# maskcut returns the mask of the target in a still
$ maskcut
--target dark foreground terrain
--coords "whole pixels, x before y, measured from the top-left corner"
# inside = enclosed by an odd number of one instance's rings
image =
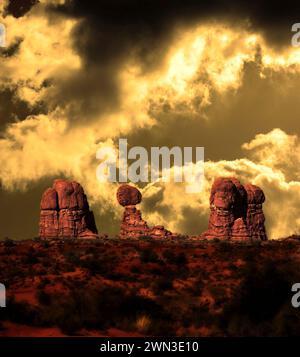
[[[270,336],[300,335],[300,310],[291,307],[291,286],[300,280],[300,241],[297,236],[284,240],[259,243],[233,243],[214,241],[151,241],[147,238],[137,241],[123,241],[110,239],[86,240],[42,241],[34,240],[17,242],[9,240],[0,242],[0,282],[7,286],[7,308],[0,308],[0,336],[63,336],[67,335],[90,336]]]

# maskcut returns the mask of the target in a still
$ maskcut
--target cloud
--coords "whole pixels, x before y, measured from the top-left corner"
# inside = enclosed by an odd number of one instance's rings
[[[181,233],[198,234],[207,229],[209,213],[209,201],[210,189],[214,179],[220,176],[235,176],[243,183],[250,182],[259,186],[264,190],[266,197],[264,208],[266,219],[266,224],[269,238],[274,239],[300,233],[300,180],[287,180],[288,176],[293,174],[294,167],[285,164],[280,153],[289,153],[289,162],[299,167],[300,154],[299,150],[300,140],[296,135],[289,135],[279,129],[275,129],[265,134],[259,134],[251,141],[242,145],[250,156],[232,161],[224,160],[215,162],[209,161],[205,163],[205,179],[202,192],[198,194],[186,194],[185,189],[185,184],[171,182],[150,184],[144,188],[144,200],[145,216],[150,223],[162,222],[165,226],[173,231]],[[253,162],[249,157],[256,158]]]
[[[300,145],[298,135],[289,135],[277,127],[267,134],[257,134],[254,139],[242,146],[244,150],[248,151],[252,160],[261,164],[278,170],[289,180],[296,180],[299,178],[300,156]]]
[[[271,33],[272,23],[263,25],[255,7],[231,7],[225,16],[225,5],[214,1],[209,5],[201,5],[197,2],[166,1],[156,8],[151,1],[141,5],[139,1],[95,2],[88,5],[82,1],[50,1],[43,0],[19,14],[8,8],[6,2],[2,4],[0,19],[8,28],[8,48],[1,52],[0,60],[3,70],[0,75],[0,103],[6,104],[0,111],[2,127],[0,142],[1,161],[5,163],[0,173],[1,187],[7,191],[30,190],[43,180],[59,176],[72,177],[83,185],[95,209],[100,230],[117,230],[116,222],[122,213],[114,198],[116,184],[100,184],[96,178],[97,163],[95,155],[100,146],[108,145],[115,148],[118,137],[128,137],[129,145],[156,146],[206,146],[206,179],[202,194],[186,194],[184,185],[156,183],[144,187],[144,214],[151,224],[163,224],[169,229],[183,233],[197,234],[206,229],[209,211],[208,204],[209,189],[213,179],[221,175],[238,176],[243,182],[250,181],[259,185],[265,190],[267,198],[265,206],[269,234],[273,239],[299,231],[299,148],[298,127],[299,110],[297,89],[300,83],[299,50],[290,47],[289,40],[284,47],[282,38],[277,41]],[[278,29],[287,24],[290,17],[283,14]],[[21,201],[20,205],[26,208],[26,202]]]

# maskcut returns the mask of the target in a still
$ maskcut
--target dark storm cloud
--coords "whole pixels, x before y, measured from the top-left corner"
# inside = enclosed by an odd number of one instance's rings
[[[38,103],[32,107],[25,101],[19,98],[17,94],[17,86],[10,86],[8,87],[4,86],[0,88],[0,130],[5,129],[6,125],[13,122],[26,119],[30,115],[34,115],[44,113],[46,109],[42,103]]]
[[[248,2],[244,1],[227,1],[213,0],[209,1],[189,0],[166,0],[162,1],[148,0],[104,0],[99,2],[72,0],[54,9],[66,15],[83,19],[82,23],[78,26],[74,34],[75,45],[87,63],[116,64],[123,58],[133,54],[142,61],[146,68],[152,68],[159,60],[158,54],[163,54],[163,45],[167,44],[173,29],[180,25],[184,26],[191,25],[206,19],[220,21],[232,20],[242,22],[248,20],[250,28],[263,32],[273,45],[290,45],[291,25],[299,20],[300,2],[287,1],[283,3],[267,1]]]
[[[236,25],[242,24],[250,29],[261,31],[273,46],[290,46],[291,34],[291,24],[300,21],[297,17],[300,9],[300,4],[290,0],[280,4],[267,1],[256,2],[215,0],[208,1],[190,0],[166,0],[162,1],[148,0],[107,0],[95,1],[67,0],[64,5],[47,5],[49,19],[62,16],[80,19],[72,34],[73,47],[80,56],[84,64],[81,71],[75,73],[67,79],[51,78],[53,87],[52,91],[47,99],[49,110],[58,106],[68,108],[70,118],[75,121],[81,122],[118,109],[120,101],[119,82],[118,74],[124,63],[130,59],[137,61],[145,72],[150,71],[155,68],[161,63],[173,37],[175,29],[187,27],[209,20],[224,22]],[[39,1],[35,0],[10,0],[6,12],[16,17],[24,16]]]
[[[24,16],[34,5],[38,3],[38,0],[9,0],[8,4],[5,10],[6,10],[6,14],[10,14],[17,18]]]
[[[48,5],[49,16],[61,15],[81,20],[73,31],[73,47],[80,56],[84,64],[83,69],[67,80],[55,83],[55,88],[49,100],[52,106],[58,106],[68,107],[69,115],[72,120],[81,122],[118,109],[119,101],[119,85],[118,74],[124,63],[130,59],[138,62],[144,72],[148,72],[160,65],[173,38],[174,30],[194,25],[207,20],[237,25],[242,24],[250,29],[262,32],[272,46],[290,46],[291,34],[291,25],[299,20],[297,16],[300,4],[288,1],[281,5],[265,1],[255,2],[229,1],[169,0],[160,1],[146,0],[111,0],[93,1],[67,0],[64,5]]]
[[[17,38],[13,43],[6,47],[1,47],[0,50],[0,55],[2,58],[6,58],[11,57],[17,54],[20,48],[20,46],[23,40],[22,38]]]
[[[291,134],[295,133],[300,135],[299,124],[300,111],[298,90],[300,81],[300,73],[273,72],[271,69],[266,71],[264,77],[260,76],[259,62],[248,62],[244,64],[242,86],[236,91],[229,91],[225,94],[219,95],[212,92],[211,104],[205,108],[196,115],[191,113],[188,109],[179,114],[168,108],[155,114],[158,121],[157,125],[149,129],[142,129],[128,136],[128,142],[132,145],[140,145],[146,147],[148,151],[153,146],[162,146],[166,145],[170,147],[177,146],[205,146],[205,160],[233,160],[245,156],[245,152],[241,149],[242,144],[253,139],[257,133],[266,133],[277,127]]]

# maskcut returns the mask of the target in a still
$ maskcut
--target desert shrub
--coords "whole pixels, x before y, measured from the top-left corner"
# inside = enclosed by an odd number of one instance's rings
[[[51,258],[49,257],[45,258],[43,258],[42,262],[41,262],[44,267],[47,268],[51,267],[52,263]]]
[[[22,258],[24,259],[21,261],[25,264],[31,265],[34,264],[38,263],[38,258],[36,253],[33,248],[30,248],[26,256]]]
[[[106,271],[106,269],[101,260],[96,258],[95,256],[80,261],[80,266],[89,270],[92,275],[105,273]]]
[[[35,309],[25,301],[22,301],[18,302],[12,297],[7,299],[6,308],[0,309],[0,320],[6,320],[11,321],[17,323],[29,325],[34,325],[37,317],[37,310]]]
[[[253,262],[257,256],[258,252],[257,250],[252,248],[253,247],[248,247],[248,249],[247,250],[243,252],[242,257],[246,262]]]
[[[20,266],[14,265],[13,264],[5,274],[5,277],[8,282],[16,277],[20,278],[23,277],[24,277],[29,274],[23,269]]]
[[[225,253],[232,253],[234,251],[235,247],[236,246],[234,246],[230,243],[226,241],[220,241],[219,245],[218,246],[219,252],[224,254]]]
[[[15,246],[15,242],[11,239],[7,237],[4,239],[4,246],[7,247],[13,247]]]
[[[50,280],[47,278],[43,278],[39,283],[37,287],[39,288],[37,289],[43,289],[46,285],[50,283]]]
[[[151,323],[151,318],[149,316],[145,315],[142,315],[138,317],[136,321],[136,328],[138,332],[143,333],[147,333],[149,330]]]
[[[234,272],[237,272],[239,269],[235,264],[231,263],[228,264],[228,269]]]
[[[153,238],[151,236],[143,235],[145,236],[140,236],[139,239],[143,241],[153,241]]]
[[[223,286],[217,285],[209,285],[208,288],[209,291],[215,301],[215,307],[220,307],[226,300],[226,290]]]
[[[162,276],[164,277],[160,277],[154,281],[151,285],[151,287],[155,295],[162,295],[165,291],[173,289],[173,278],[169,276]]]
[[[144,315],[155,318],[159,318],[164,315],[163,309],[155,302],[147,298],[131,294],[129,295],[122,289],[114,287],[103,287],[99,290],[91,289],[82,289],[72,290],[68,296],[52,295],[48,304],[41,306],[38,318],[38,324],[42,326],[56,325],[60,327],[63,332],[69,335],[76,334],[82,328],[88,328],[105,329],[111,327],[136,330],[136,322],[139,317]],[[44,302],[45,294],[40,292],[39,298]]]
[[[155,263],[159,262],[159,258],[157,254],[154,250],[147,248],[140,252],[140,258],[142,263]]]
[[[209,309],[208,305],[202,304],[192,304],[187,310],[182,313],[180,321],[180,324],[185,327],[194,326],[197,328],[204,326],[208,326],[214,322],[213,316],[209,310]]]
[[[40,268],[37,270],[36,271],[35,275],[38,276],[42,276],[47,275],[48,271],[46,270],[48,269]]]
[[[167,263],[172,264],[180,265],[184,265],[187,263],[187,259],[185,253],[183,252],[177,254],[171,249],[165,249],[162,254]]]
[[[273,335],[278,336],[295,337],[299,337],[300,333],[300,316],[299,311],[298,311],[293,307],[289,304],[285,304],[274,318],[272,326],[273,326]]]
[[[150,269],[149,268],[149,272],[153,275],[157,276],[161,276],[163,274],[164,270],[160,267],[155,267]]]
[[[49,241],[45,240],[39,240],[41,245],[44,249],[46,249],[50,247]]]
[[[130,271],[131,269],[131,273],[136,274],[140,274],[141,272],[141,267],[137,265],[132,265]]]
[[[192,286],[186,288],[187,292],[188,292],[193,296],[201,296],[204,286],[205,285],[202,279],[202,276],[201,278],[197,277],[194,282]]]
[[[284,322],[282,316],[285,316],[285,308],[290,305],[290,295],[291,281],[298,281],[299,275],[295,266],[286,262],[274,261],[266,261],[260,266],[254,263],[249,263],[248,268],[244,270],[244,278],[241,284],[231,300],[226,304],[220,321],[221,327],[228,335],[273,335],[277,333],[274,329],[275,324],[272,322],[279,319],[282,334],[284,334]]]
[[[49,305],[51,301],[51,296],[46,292],[44,291],[46,290],[39,289],[36,294],[37,299],[39,303],[40,304],[45,305]]]
[[[76,253],[72,251],[69,251],[64,254],[64,255],[67,262],[71,264],[78,265],[80,263],[80,259],[78,255],[77,253],[76,255]]]

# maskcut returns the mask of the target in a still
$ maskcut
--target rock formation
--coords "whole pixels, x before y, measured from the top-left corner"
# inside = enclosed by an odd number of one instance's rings
[[[74,237],[85,238],[93,238],[97,237],[97,229],[95,223],[93,212],[89,210],[88,202],[82,186],[78,182],[59,179],[54,181],[53,187],[49,188],[43,193],[40,206],[41,210],[40,214],[39,235],[42,238]]]
[[[141,192],[136,188],[127,184],[123,184],[125,185],[121,185],[117,191],[117,199],[120,205],[124,207],[129,206],[133,206],[138,204],[141,202],[142,198]]]
[[[174,236],[171,231],[167,230],[163,225],[156,225],[151,228],[149,235],[153,238],[159,239],[168,237],[170,238]]]
[[[118,188],[117,193],[117,199],[120,205],[125,207],[121,224],[120,234],[119,235],[121,239],[128,239],[126,238],[137,239],[143,236],[150,236],[157,239],[164,238],[171,235],[171,232],[167,230],[162,226],[156,226],[149,228],[146,221],[142,219],[141,211],[136,208],[136,205],[140,203],[142,199],[141,192],[136,188],[132,186],[127,184],[123,184]]]
[[[267,240],[264,224],[265,219],[262,209],[262,204],[265,199],[263,192],[259,187],[249,184],[243,186],[236,178],[230,177],[226,178],[220,177],[215,180],[211,188],[210,203],[211,214],[209,220],[208,230],[201,235],[207,239],[215,238],[237,240],[247,240],[252,239]]]
[[[257,186],[250,184],[245,184],[245,188],[247,192],[247,211],[246,220],[249,231],[250,236],[255,239],[267,240],[267,237],[264,224],[265,220],[265,217],[262,209],[262,205],[265,200],[265,196],[262,190]]]

